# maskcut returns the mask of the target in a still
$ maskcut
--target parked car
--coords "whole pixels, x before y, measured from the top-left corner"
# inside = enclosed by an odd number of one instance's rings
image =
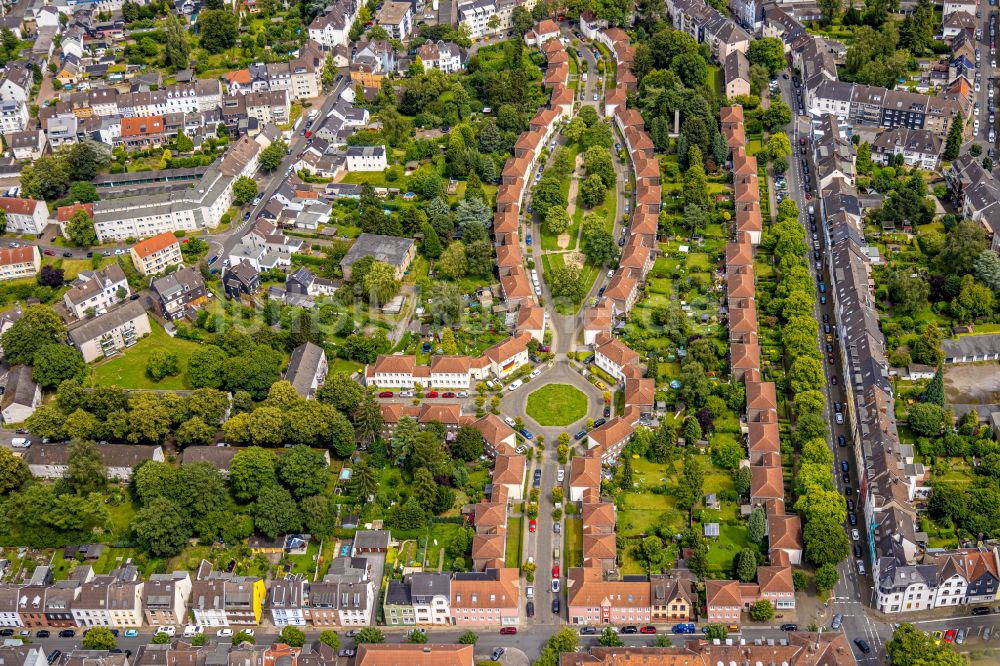
[[[561,573],[560,568],[558,564],[557,564],[552,567],[552,577],[555,578],[559,578]]]
[[[869,645],[866,640],[862,638],[859,638],[854,641],[856,645],[862,653],[867,654],[871,653],[871,649]]]
[[[383,398],[389,398],[393,397],[393,392],[391,391],[383,391],[378,394],[378,397]]]
[[[48,654],[47,660],[49,664],[52,664],[58,660],[62,654],[60,650],[57,649]]]
[[[46,638],[50,637],[51,634],[49,630],[43,629],[44,630],[40,630],[36,633],[36,637],[41,638]]]
[[[503,627],[499,630],[501,635],[512,635],[517,633],[517,627]]]
[[[622,627],[619,633],[622,634],[638,634],[638,628],[633,625],[627,625]]]
[[[833,617],[831,624],[831,629],[836,630],[840,629],[842,622],[844,616],[840,613],[836,613]]]
[[[426,399],[427,398],[437,398],[440,394],[436,391],[430,391],[425,394]]]
[[[553,579],[551,582],[551,591],[554,593],[558,593],[560,590],[560,580],[558,579]]]
[[[557,597],[552,600],[552,614],[560,614],[560,599]]]
[[[582,627],[580,630],[580,635],[596,635],[597,631],[595,627]]]
[[[796,624],[787,623],[789,624],[782,624],[779,629],[782,631],[791,632],[799,630]]]
[[[640,628],[640,633],[645,634],[656,634],[657,630],[655,626],[647,625]]]
[[[65,629],[60,631],[58,635],[61,638],[71,638],[75,637],[75,631],[71,629]]]
[[[500,657],[504,654],[504,647],[496,647],[492,653],[491,657],[492,661],[498,661]]]
[[[672,632],[676,634],[694,634],[696,630],[696,626],[692,623],[683,623],[675,625],[672,629]]]
[[[527,617],[533,617],[535,612],[534,604],[531,600],[526,603],[526,611]]]
[[[529,532],[533,532],[532,533],[536,532],[537,527],[537,523],[535,519],[531,519],[529,522]]]

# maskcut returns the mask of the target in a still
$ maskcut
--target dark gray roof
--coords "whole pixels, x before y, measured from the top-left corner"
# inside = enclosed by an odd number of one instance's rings
[[[311,397],[312,381],[316,377],[325,358],[325,353],[322,348],[310,342],[306,342],[295,349],[291,355],[285,375],[285,379],[290,382],[300,396],[307,398]]]
[[[18,365],[11,369],[8,375],[7,387],[0,404],[0,408],[5,409],[13,404],[29,407],[33,406],[37,385],[32,378],[32,366]]]
[[[941,345],[946,358],[1000,353],[1000,334],[966,335],[957,339],[943,339]]]
[[[442,596],[450,598],[450,588],[451,578],[449,574],[441,573],[433,573],[423,572],[421,573],[415,573],[410,576],[410,587],[413,600],[417,603],[427,603],[435,596]]]
[[[140,316],[145,316],[145,309],[141,300],[128,302],[98,317],[83,323],[69,331],[68,335],[75,344],[80,345],[107,333]]]
[[[341,267],[350,266],[363,257],[372,256],[375,260],[383,262],[394,267],[401,266],[407,254],[414,244],[414,239],[408,238],[362,233],[356,240],[348,252],[341,261]]]
[[[361,530],[356,533],[353,545],[354,549],[379,550],[387,550],[391,542],[391,536],[389,530]]]

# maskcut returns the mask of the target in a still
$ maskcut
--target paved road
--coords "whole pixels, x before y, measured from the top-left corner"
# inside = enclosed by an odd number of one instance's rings
[[[316,130],[329,113],[350,81],[345,69],[342,73],[343,77],[323,100],[316,118],[310,125],[304,122],[298,133],[293,136],[289,146],[289,153],[274,172],[268,176],[258,175],[260,198],[258,204],[249,208],[250,216],[233,223],[225,232],[204,237],[210,244],[210,256],[218,257],[209,266],[221,269],[231,251],[240,242],[245,231],[256,219],[285,178],[285,173],[297,159],[298,154],[310,144],[301,134],[307,129]]]
[[[855,650],[859,663],[878,663],[885,641],[891,638],[892,628],[887,624],[875,622],[867,613],[865,604],[870,604],[872,590],[868,578],[858,575],[853,556],[839,564],[840,579],[827,606],[822,609],[821,623],[828,626],[834,614],[843,614],[843,630],[849,639],[865,638],[874,649],[871,655],[866,656]],[[842,370],[836,341],[827,342],[823,322],[829,320],[831,332],[836,330],[832,297],[823,305],[818,293],[814,316],[820,323],[818,345],[825,356],[833,349],[834,364],[824,363],[827,380],[824,390],[827,398],[826,417],[831,426],[826,437],[835,459],[834,471],[834,485],[844,493],[847,486],[852,489],[852,498],[857,499],[857,481],[854,456],[850,445],[853,441],[847,425],[836,425],[834,403],[845,405],[846,397],[841,380],[845,375]],[[816,172],[812,168],[809,177],[803,176],[802,159],[812,160],[808,153],[809,139],[808,128],[794,119],[787,130],[793,148],[787,179],[788,187],[787,192],[795,201],[800,211],[799,221],[805,227],[810,248],[810,268],[817,283],[826,281],[827,242],[819,202],[815,199],[807,200],[803,183]],[[783,98],[791,102],[796,94],[791,79],[778,79]],[[850,483],[844,483],[839,472],[841,461],[847,461],[850,467]],[[851,541],[851,545],[858,544],[865,550],[864,530],[858,525],[860,541]],[[839,447],[835,439],[843,435],[847,446]],[[812,206],[816,213],[815,224],[811,222],[809,211]],[[844,524],[849,539],[852,533],[850,525]],[[817,261],[814,253],[818,247],[821,259]],[[812,192],[816,193],[816,183],[811,182]],[[838,385],[832,384],[835,377]],[[800,144],[805,137],[805,145]]]

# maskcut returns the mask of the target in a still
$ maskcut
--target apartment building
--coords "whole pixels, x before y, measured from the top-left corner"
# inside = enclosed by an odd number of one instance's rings
[[[567,571],[567,597],[568,617],[571,624],[596,626],[604,625],[649,624],[652,616],[651,585],[648,580],[634,582],[626,581],[605,581],[600,567],[573,567]]]
[[[259,144],[245,136],[234,143],[223,157],[209,167],[198,183],[178,192],[152,194],[148,193],[102,200],[94,204],[94,224],[98,239],[102,242],[152,236],[168,231],[191,231],[217,227],[233,201],[232,184],[241,176],[252,176],[258,168]]]
[[[68,334],[71,341],[81,353],[85,361],[89,363],[99,358],[116,355],[137,342],[144,336],[151,333],[151,327],[145,309],[140,301],[129,301],[124,304],[102,315],[82,323],[69,330]]]
[[[462,572],[454,574],[451,584],[451,604],[452,624],[461,627],[506,626],[517,626],[519,619],[519,570],[512,568],[500,568],[477,572]]]
[[[406,40],[411,32],[413,24],[413,5],[409,2],[405,2],[397,0],[387,0],[381,7],[375,17],[376,23],[385,29],[393,39]]]
[[[9,197],[0,197],[0,210],[4,210],[7,220],[6,232],[15,234],[36,235],[40,234],[48,222],[49,212],[46,202],[37,200]]]
[[[382,172],[388,167],[386,147],[383,145],[376,146],[349,146],[345,152],[346,162],[347,172]]]
[[[143,275],[155,275],[160,273],[170,266],[181,263],[183,259],[178,239],[172,231],[165,231],[139,242],[130,249],[130,254],[137,271]]]
[[[639,375],[638,361],[639,355],[621,341],[607,333],[601,333],[595,341],[594,358],[595,365],[617,381],[622,382],[628,376]]]
[[[81,271],[71,288],[64,295],[64,304],[69,312],[79,319],[104,314],[113,306],[127,299],[132,293],[124,272],[119,264],[115,263],[97,271]]]
[[[322,581],[310,584],[310,600],[312,624],[317,627],[346,626],[367,626],[372,624],[374,603],[378,591],[372,578],[370,561],[359,553],[349,556],[335,557]]]
[[[464,61],[462,49],[453,43],[439,40],[435,42],[426,42],[417,49],[417,55],[423,63],[425,69],[437,69],[447,74],[458,72],[464,68]]]
[[[306,626],[308,621],[311,617],[309,602],[309,582],[303,574],[290,574],[286,573],[284,577],[273,581],[268,592],[267,605],[271,612],[271,618],[275,627],[296,626]]]
[[[388,626],[446,626],[451,623],[451,573],[416,572],[406,576],[401,580],[390,580],[387,587],[383,607]]]
[[[151,281],[150,287],[153,295],[153,304],[158,314],[165,319],[173,321],[192,314],[195,309],[205,304],[209,298],[206,286],[200,272],[191,267],[184,266],[169,274]]]
[[[214,571],[211,563],[203,559],[192,586],[192,592],[190,600],[190,610],[195,623],[207,627],[226,627],[234,625],[256,625],[260,623],[266,591],[264,581],[257,577],[235,575],[231,573]]]
[[[363,3],[356,0],[338,0],[327,8],[324,14],[315,18],[309,26],[308,30],[309,38],[319,43],[327,50],[331,50],[338,46],[347,45],[349,31],[354,22]]]
[[[40,269],[41,256],[37,246],[29,245],[17,248],[0,248],[0,281],[29,278],[36,276]]]
[[[175,626],[181,624],[185,619],[187,607],[192,592],[192,581],[190,575],[187,571],[175,571],[171,573],[153,573],[144,584],[142,603],[146,622],[152,626]]]
[[[528,341],[532,338],[528,332],[522,332],[489,348],[479,357],[434,357],[431,366],[416,366],[416,357],[403,355],[379,356],[375,363],[365,367],[365,378],[366,384],[382,388],[413,388],[417,383],[427,387],[438,386],[459,389],[466,389],[491,375],[502,378],[528,362]]]
[[[34,380],[32,376],[32,367],[27,365],[17,365],[10,369],[7,376],[6,389],[0,400],[0,415],[5,423],[22,423],[33,414],[36,409],[41,405],[42,399],[41,388]]]
[[[328,363],[324,349],[310,342],[306,342],[298,347],[292,353],[284,377],[293,387],[300,396],[307,399],[315,397],[316,392],[323,383],[328,371]]]
[[[144,615],[142,605],[144,583],[139,577],[139,572],[133,564],[123,565],[106,575],[99,575],[82,585],[78,596],[72,604],[72,614],[77,626],[86,627],[102,626],[107,627],[137,627],[143,625]]]
[[[108,479],[114,481],[129,481],[135,467],[148,460],[165,462],[163,449],[159,446],[100,444],[97,449],[105,466]],[[69,444],[33,444],[22,457],[34,477],[46,479],[56,479],[65,478],[68,473],[69,451]]]

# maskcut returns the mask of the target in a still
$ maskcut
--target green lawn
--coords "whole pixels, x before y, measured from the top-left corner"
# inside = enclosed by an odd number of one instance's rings
[[[709,540],[709,550],[706,558],[711,568],[726,572],[732,568],[733,560],[740,550],[750,547],[745,526],[720,525],[720,536],[718,540]]]
[[[200,345],[194,342],[177,338],[171,338],[157,322],[151,319],[151,333],[121,354],[110,360],[101,362],[92,367],[92,385],[97,386],[108,386],[115,385],[127,389],[183,390],[191,388],[186,375],[187,359]],[[180,371],[178,375],[165,378],[159,382],[152,381],[145,373],[147,362],[151,353],[159,348],[174,353],[178,356]]]
[[[508,517],[506,552],[505,557],[505,566],[513,568],[519,568],[521,564],[521,551],[522,523],[523,519],[520,517]]]
[[[529,395],[526,410],[528,415],[535,419],[542,426],[565,426],[573,423],[585,417],[587,412],[587,398],[581,391],[569,385],[563,384],[549,384],[534,391]]]
[[[565,537],[563,559],[565,563],[565,568],[576,567],[582,566],[583,561],[582,550],[582,520],[579,518],[571,518],[567,517],[565,520]]]

